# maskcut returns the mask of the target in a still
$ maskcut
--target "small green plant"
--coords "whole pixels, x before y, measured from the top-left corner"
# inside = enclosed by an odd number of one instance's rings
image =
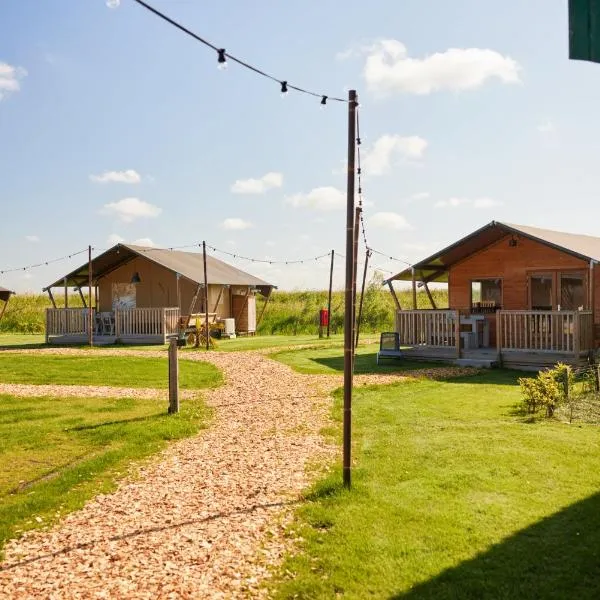
[[[521,389],[523,406],[528,414],[536,415],[540,410],[545,409],[545,416],[549,418],[554,416],[554,412],[560,405],[569,403],[574,385],[574,376],[572,368],[568,365],[559,362],[554,368],[540,372],[536,378],[520,378],[519,382]]]

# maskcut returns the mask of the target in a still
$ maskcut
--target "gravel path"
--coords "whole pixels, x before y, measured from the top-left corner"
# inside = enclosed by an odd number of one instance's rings
[[[255,353],[186,353],[186,358],[208,360],[225,371],[226,385],[207,394],[207,403],[217,408],[213,425],[198,436],[175,443],[142,469],[140,478],[125,479],[113,494],[97,496],[80,511],[68,515],[53,530],[31,532],[6,546],[5,560],[0,567],[0,598],[244,598],[263,596],[258,583],[268,577],[269,566],[276,564],[289,545],[284,531],[300,492],[309,483],[306,466],[330,456],[333,449],[326,446],[319,432],[328,419],[327,384],[318,377],[297,375],[286,366]]]
[[[205,394],[208,404],[215,408],[215,418],[210,428],[191,438],[174,443],[155,460],[149,461],[137,477],[124,479],[113,494],[97,496],[80,511],[68,515],[52,530],[31,532],[5,546],[5,560],[0,566],[0,598],[22,599],[105,598],[254,598],[266,595],[259,583],[269,576],[269,568],[278,564],[291,542],[285,530],[301,490],[310,484],[307,465],[328,463],[336,449],[327,446],[318,432],[328,423],[329,404],[328,393],[343,383],[340,375],[302,375],[258,352],[185,352],[180,357],[187,360],[208,360],[224,371],[226,384]],[[2,384],[0,392],[25,395],[81,395],[165,397],[165,390],[76,386],[39,386]],[[356,385],[392,383],[414,376],[435,378],[472,373],[471,369],[441,368],[411,373],[355,376]],[[116,355],[165,356],[165,352],[105,349],[93,351],[95,355]],[[20,351],[30,353],[89,354],[79,349],[55,348]]]

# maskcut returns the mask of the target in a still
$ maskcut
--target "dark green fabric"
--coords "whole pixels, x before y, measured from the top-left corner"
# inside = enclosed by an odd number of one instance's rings
[[[576,60],[584,60],[594,62],[600,62],[600,0],[569,0],[569,58]]]

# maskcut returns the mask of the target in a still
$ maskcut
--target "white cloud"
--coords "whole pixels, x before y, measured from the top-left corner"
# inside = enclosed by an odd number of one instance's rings
[[[410,201],[416,201],[428,199],[430,197],[430,193],[428,192],[420,192],[418,193],[412,194],[409,198]]]
[[[538,132],[542,134],[552,134],[556,133],[556,128],[555,124],[551,121],[547,121],[540,123],[537,127]]]
[[[40,239],[37,235],[26,235],[25,238],[28,241],[32,243],[37,243],[41,240]]]
[[[111,9],[115,9],[119,7],[120,5],[120,0],[106,0],[106,6]]]
[[[120,235],[113,233],[112,235],[111,233],[107,239],[107,245],[112,246],[125,241]]]
[[[133,241],[132,244],[142,246],[153,247],[156,245],[155,244],[150,238],[146,237],[144,238],[140,238]]]
[[[369,225],[370,225],[376,228],[396,230],[407,230],[412,228],[404,216],[393,212],[379,212],[372,215],[369,219]]]
[[[0,62],[0,101],[11,93],[16,92],[20,90],[20,80],[27,75],[27,71],[20,67],[16,67],[4,62]]]
[[[482,209],[489,208],[502,205],[502,202],[496,200],[488,197],[481,197],[483,198],[478,198],[473,201],[473,207],[475,208]]]
[[[456,208],[462,206],[470,206],[477,209],[484,209],[502,205],[502,202],[493,199],[489,197],[483,197],[472,199],[466,198],[452,197],[446,200],[442,200],[435,203],[433,207],[440,208]]]
[[[221,227],[226,230],[245,230],[254,226],[251,223],[240,218],[227,218],[222,222]]]
[[[330,186],[316,188],[305,194],[301,193],[286,197],[285,202],[290,205],[296,208],[306,208],[314,210],[327,211],[336,210],[344,208],[346,204],[346,194],[338,189]]]
[[[265,245],[269,247],[273,247],[277,245],[276,244],[274,241],[268,240],[266,242],[265,240]]]
[[[137,171],[130,169],[129,170],[119,171],[107,171],[100,175],[90,175],[90,180],[97,183],[118,183],[137,184],[141,182],[141,176]]]
[[[283,183],[283,174],[276,172],[270,172],[257,179],[252,178],[243,180],[238,180],[231,186],[231,190],[233,193],[244,194],[261,194],[271,189],[281,187]]]
[[[421,58],[409,58],[406,46],[398,40],[381,40],[369,48],[364,70],[364,76],[371,91],[382,94],[393,92],[401,92],[424,95],[443,90],[455,91],[470,90],[480,87],[487,81],[494,78],[509,84],[520,82],[520,65],[513,59],[494,50],[475,48],[453,48]]]
[[[389,171],[392,165],[392,158],[397,157],[409,160],[416,160],[421,159],[428,144],[426,140],[418,136],[403,137],[399,135],[385,134],[376,140],[372,147],[366,150],[362,163],[363,169],[365,175],[379,176]]]
[[[109,203],[103,206],[102,214],[114,215],[124,222],[131,222],[139,218],[155,218],[162,212],[161,208],[134,197],[129,198],[125,198],[117,202]]]

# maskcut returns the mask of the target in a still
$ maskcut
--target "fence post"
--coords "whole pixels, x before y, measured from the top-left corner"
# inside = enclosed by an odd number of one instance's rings
[[[594,374],[595,390],[596,392],[600,391],[600,366],[596,365],[594,365],[593,370]]]
[[[173,337],[170,340],[168,355],[168,368],[169,390],[169,403],[168,414],[179,413],[179,387],[178,376],[179,372],[178,367],[178,353],[177,338]]]

